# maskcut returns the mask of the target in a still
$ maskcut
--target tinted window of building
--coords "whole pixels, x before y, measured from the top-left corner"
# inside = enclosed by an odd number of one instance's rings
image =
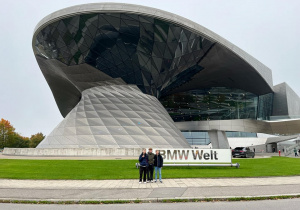
[[[272,115],[273,99],[273,93],[268,93],[270,94],[267,94],[259,96],[258,112],[258,116],[257,119],[260,120],[270,120],[270,116]]]
[[[209,132],[201,131],[182,131],[183,136],[184,136],[190,145],[207,145],[210,143],[210,139],[208,133]],[[257,135],[256,133],[244,132],[225,132],[227,137],[230,138],[254,137],[254,138],[258,136]]]
[[[177,93],[159,99],[175,122],[186,121],[213,120],[242,119],[258,119],[258,115],[260,119],[268,119],[271,113],[272,99],[272,94],[268,94],[260,97],[254,94],[238,89],[223,87],[214,87],[210,88],[206,88]],[[259,115],[257,114],[259,109]]]

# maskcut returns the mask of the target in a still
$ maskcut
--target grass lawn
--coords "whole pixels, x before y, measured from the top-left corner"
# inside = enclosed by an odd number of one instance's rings
[[[32,160],[0,159],[0,178],[21,179],[75,179],[79,180],[92,179],[138,179],[138,169],[135,168],[135,164],[138,160]],[[274,157],[270,158],[248,159],[234,159],[233,162],[242,164],[239,169],[228,167],[164,167],[162,171],[163,178],[192,178],[245,177],[281,176],[285,176],[300,175],[300,159],[281,157]]]

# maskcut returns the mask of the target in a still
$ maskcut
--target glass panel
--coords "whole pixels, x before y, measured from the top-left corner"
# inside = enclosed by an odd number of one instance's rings
[[[200,89],[177,93],[159,99],[175,122],[184,121],[213,120],[240,119],[266,119],[271,115],[272,105],[272,94],[268,94],[263,96],[258,96],[254,94],[238,89],[222,87],[214,87],[210,88],[206,88]]]
[[[262,120],[270,120],[270,117],[272,113],[273,101],[273,93],[268,93],[270,94],[267,94],[259,96],[258,101],[258,115],[257,119]]]
[[[184,136],[190,145],[208,145],[210,142],[210,140],[207,132],[199,131],[182,131],[183,136]]]
[[[211,143],[210,140],[208,133],[209,132],[201,131],[182,131],[183,136],[184,136],[190,145],[207,145]],[[226,136],[229,138],[233,138],[250,137],[257,137],[257,134],[255,133],[243,132],[226,132]]]

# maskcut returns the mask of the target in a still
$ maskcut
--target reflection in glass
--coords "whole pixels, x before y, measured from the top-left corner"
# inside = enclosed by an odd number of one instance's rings
[[[190,145],[206,145],[210,144],[210,139],[208,133],[209,132],[201,131],[182,131],[183,136],[184,136]],[[257,134],[256,133],[244,132],[225,132],[227,137],[230,138],[243,138],[243,137],[247,138],[251,137],[256,138],[257,136]]]
[[[265,120],[271,115],[272,99],[272,94],[268,94],[263,96],[258,96],[254,94],[238,89],[222,87],[213,87],[211,88],[206,88],[177,93],[161,98],[160,101],[169,113],[172,118],[175,122],[186,121],[215,120],[240,119],[255,119],[259,118]]]

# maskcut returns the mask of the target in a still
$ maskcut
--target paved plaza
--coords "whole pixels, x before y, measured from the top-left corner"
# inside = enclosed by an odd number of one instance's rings
[[[172,199],[176,198],[180,199],[205,198],[217,198],[263,196],[286,195],[300,195],[300,176],[294,176],[290,177],[278,177],[256,178],[237,178],[203,179],[164,179],[162,183],[155,183],[139,184],[137,180],[24,180],[0,179],[0,199],[9,200],[13,199],[22,200],[43,200],[60,201],[69,200],[122,200],[153,200]]]
[[[213,179],[203,178],[196,178],[174,179],[164,179],[162,183],[145,183],[139,184],[138,179],[114,180],[24,180],[4,179],[0,179],[0,189],[6,188],[21,189],[124,189],[167,188],[185,188],[208,187],[231,187],[254,186],[265,186],[288,185],[300,185],[300,176],[293,176],[289,177],[278,177],[256,178],[217,178]]]

